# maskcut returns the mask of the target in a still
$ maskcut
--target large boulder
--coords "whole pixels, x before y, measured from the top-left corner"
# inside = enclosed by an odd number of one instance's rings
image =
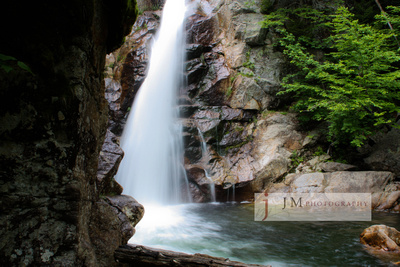
[[[124,195],[118,195],[114,196],[109,196],[97,201],[90,215],[91,216],[90,231],[90,239],[96,248],[96,254],[97,266],[113,266],[114,258],[114,251],[122,244],[127,244],[128,240],[134,235],[136,225],[144,215],[144,209],[142,205],[137,202],[134,198]]]
[[[396,182],[394,182],[395,175],[390,172],[364,171],[340,171],[338,172],[325,173],[319,172],[294,174],[290,174],[280,183],[271,184],[267,190],[268,192],[273,193],[287,192],[296,193],[371,193],[371,203],[373,209],[380,210],[387,210],[398,211],[400,207],[399,205],[400,199],[400,188]]]
[[[192,138],[185,139],[193,141],[186,143],[185,155],[186,159],[186,168],[191,175],[193,166],[204,169],[204,172],[196,171],[196,177],[193,181],[201,180],[197,187],[205,183],[213,182],[227,190],[235,188],[236,200],[251,199],[253,192],[261,192],[268,184],[277,180],[290,170],[292,152],[302,146],[304,135],[295,130],[296,121],[293,114],[272,113],[256,121],[252,120],[247,111],[225,107],[211,110],[200,110],[191,117],[196,119],[186,129],[191,132]],[[201,152],[200,156],[194,157],[193,151]],[[210,179],[205,179],[205,170]],[[223,194],[220,199],[225,199]]]
[[[375,256],[385,262],[390,262],[394,264],[399,264],[400,258],[400,232],[395,228],[384,225],[372,225],[363,231],[360,236],[360,240],[361,244],[363,244],[365,248],[371,255]]]

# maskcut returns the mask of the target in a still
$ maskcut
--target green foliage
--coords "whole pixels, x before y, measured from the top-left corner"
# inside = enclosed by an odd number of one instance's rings
[[[307,9],[297,9],[298,16],[316,25],[313,30],[323,32],[329,31],[330,35],[325,38],[311,40],[308,36],[296,35],[289,31],[286,26],[287,16],[282,16],[288,12],[282,11],[268,15],[263,23],[263,27],[272,27],[281,34],[280,44],[288,57],[297,70],[294,74],[284,77],[282,85],[285,89],[284,93],[291,93],[296,99],[292,109],[301,113],[301,118],[304,122],[312,120],[329,122],[328,139],[336,144],[350,144],[354,146],[361,146],[371,134],[375,133],[383,124],[395,124],[393,115],[400,111],[399,105],[400,97],[400,71],[395,67],[400,61],[399,51],[393,48],[389,40],[393,40],[394,33],[375,28],[369,25],[360,24],[346,8],[340,6],[335,13],[330,16],[319,11],[314,11]],[[328,52],[323,57],[318,57],[310,52],[317,48]]]
[[[262,14],[266,14],[270,12],[273,6],[272,2],[270,1],[272,0],[261,0],[260,11]]]
[[[231,84],[235,82],[233,81],[237,80],[235,79],[241,74],[237,73],[235,75],[230,77],[230,82]]]
[[[251,71],[245,71],[247,72],[240,71],[239,74],[244,77],[250,77],[248,78],[254,77],[254,73]]]
[[[318,146],[316,150],[313,154],[313,156],[321,156],[326,154],[323,150],[321,146]]]
[[[138,12],[140,16],[141,15],[145,12],[143,11],[154,11],[162,9],[161,1],[155,0],[143,0],[139,10]]]
[[[250,1],[245,1],[244,4],[246,8],[250,8],[256,4],[255,1],[256,0],[248,0]]]
[[[327,25],[326,24],[329,20],[329,15],[332,10],[317,10],[311,7],[306,6],[294,9],[279,9],[275,12],[269,14],[265,16],[265,20],[260,23],[265,28],[273,29],[282,36],[278,43],[284,47],[289,43],[292,44],[295,40],[299,45],[303,45],[309,48],[316,49],[323,49],[327,47],[328,41],[326,38],[329,34]]]
[[[258,118],[255,116],[254,115],[251,121],[252,122],[256,125],[258,121]]]
[[[15,70],[15,67],[12,66],[11,62],[16,62],[16,63],[19,68],[24,70],[32,74],[34,74],[33,73],[29,66],[27,66],[24,62],[20,61],[19,61],[15,58],[11,56],[3,55],[5,54],[0,54],[0,68],[4,70],[7,74],[8,73],[11,71]]]
[[[396,47],[400,47],[400,14],[400,7],[398,6],[389,6],[386,8],[390,11],[388,13],[384,12],[386,13],[379,14],[375,16],[376,20],[376,26],[381,28],[384,31],[389,34],[393,34],[393,38],[388,41],[391,41],[393,46]]]
[[[243,63],[243,67],[245,67],[253,71],[254,71],[255,67],[255,65],[253,61],[252,61],[250,57],[250,52],[252,51],[248,51],[247,53],[246,51],[246,62]]]
[[[117,58],[117,62],[120,62],[125,60],[127,55],[124,55],[118,54]]]
[[[265,110],[261,113],[261,117],[263,118],[267,118],[269,115],[274,114],[278,111],[272,110]]]
[[[304,162],[304,157],[300,155],[300,153],[296,150],[294,150],[291,155],[290,160],[291,158],[291,162],[294,168],[295,168],[303,162]]]
[[[113,69],[114,69],[114,68],[116,64],[117,63],[113,62],[111,63],[107,66],[106,67]]]
[[[242,133],[244,130],[245,129],[241,126],[236,126],[234,130],[236,131],[234,132]]]
[[[232,86],[228,87],[227,91],[225,93],[226,97],[230,98],[229,97],[231,96],[232,92]]]

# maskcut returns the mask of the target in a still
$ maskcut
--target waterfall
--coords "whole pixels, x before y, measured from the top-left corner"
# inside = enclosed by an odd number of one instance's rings
[[[210,192],[211,202],[216,202],[215,184],[209,174],[207,166],[209,161],[209,154],[207,149],[207,145],[203,135],[199,128],[198,127],[198,131],[201,141],[201,145],[202,157],[201,161],[202,161],[205,174],[206,178],[208,179],[210,183],[209,184]]]
[[[121,146],[125,153],[115,179],[124,187],[123,193],[135,197],[140,203],[151,204],[168,204],[179,203],[182,199],[182,187],[188,184],[182,181],[182,147],[180,131],[180,127],[177,123],[176,97],[182,78],[184,46],[183,29],[186,9],[184,0],[167,0],[164,7],[160,28],[154,42],[150,56],[150,60],[147,77],[137,94],[121,138]]]

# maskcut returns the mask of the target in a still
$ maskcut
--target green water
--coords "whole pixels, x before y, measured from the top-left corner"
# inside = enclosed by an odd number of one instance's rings
[[[148,210],[149,215],[137,227],[137,233],[129,242],[189,253],[201,253],[228,258],[248,263],[267,264],[274,266],[388,266],[388,265],[365,252],[359,241],[359,236],[366,227],[375,224],[384,224],[400,229],[400,214],[374,213],[372,222],[254,222],[253,206],[249,204],[228,204],[192,204],[164,207],[162,212],[158,210]]]

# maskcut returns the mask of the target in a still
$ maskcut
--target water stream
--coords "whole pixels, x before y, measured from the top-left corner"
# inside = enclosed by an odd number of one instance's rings
[[[208,164],[210,157],[209,153],[207,149],[207,144],[202,133],[199,128],[198,131],[201,142],[202,159],[201,160],[204,170],[205,175],[206,177],[209,181],[209,186],[210,192],[211,202],[216,202],[216,195],[215,188],[215,184],[209,174]]]
[[[228,203],[212,204],[196,204],[192,203],[165,207],[145,218],[136,227],[136,233],[130,242],[165,249],[190,253],[202,253],[214,256],[218,256],[249,263],[278,266],[389,266],[367,253],[359,242],[359,236],[364,229],[374,224],[383,224],[400,229],[399,214],[379,213],[373,213],[373,221],[353,222],[266,222],[254,221],[253,204]]]

